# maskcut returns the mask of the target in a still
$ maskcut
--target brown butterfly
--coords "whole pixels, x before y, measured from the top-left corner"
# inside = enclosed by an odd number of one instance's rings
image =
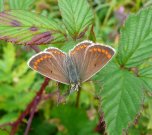
[[[104,45],[98,43],[94,43],[90,41],[83,41],[78,44],[67,54],[63,52],[57,48],[51,47],[46,49],[42,52],[39,53],[35,55],[28,61],[28,65],[33,69],[40,73],[41,74],[49,78],[58,82],[71,85],[71,91],[78,89],[79,85],[89,79],[98,72],[111,60],[115,53],[115,51],[112,47]]]

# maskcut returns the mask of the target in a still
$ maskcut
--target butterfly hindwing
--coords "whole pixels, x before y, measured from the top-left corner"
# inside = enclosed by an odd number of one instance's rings
[[[39,53],[34,56],[29,60],[28,64],[31,68],[35,70],[41,74],[49,78],[57,81],[62,83],[69,84],[69,81],[64,70],[58,63],[58,58],[57,60],[55,56],[48,52],[42,52],[40,53]]]
[[[80,76],[80,73],[82,69],[82,64],[83,66],[85,52],[86,50],[92,43],[91,41],[86,41],[88,40],[84,41],[76,45],[69,53],[70,56],[76,67],[78,73]]]
[[[84,82],[88,80],[89,79],[108,63],[112,58],[115,52],[114,49],[108,46],[98,44],[94,44],[94,45],[89,46],[86,51],[85,53],[83,66],[80,76],[81,81]]]

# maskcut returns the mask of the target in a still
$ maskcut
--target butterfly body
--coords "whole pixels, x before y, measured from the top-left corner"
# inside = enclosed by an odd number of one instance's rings
[[[79,77],[78,68],[77,70],[76,66],[69,55],[68,54],[65,61],[67,70],[68,74],[67,72],[68,76],[69,80],[70,80],[70,84],[78,84],[80,80],[79,81]]]
[[[103,45],[89,41],[83,41],[78,44],[67,54],[63,52],[57,48],[51,47],[46,49],[42,52],[39,53],[35,55],[29,60],[28,64],[31,68],[35,70],[41,74],[51,79],[65,84],[69,84],[72,86],[71,89],[72,91],[76,89],[80,86],[80,84],[86,81],[92,77],[92,76],[98,72],[111,60],[115,53],[115,50],[111,47],[104,45]]]

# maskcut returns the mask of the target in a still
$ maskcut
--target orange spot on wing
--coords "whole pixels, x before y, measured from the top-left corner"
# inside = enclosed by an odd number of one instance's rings
[[[38,65],[38,62],[37,61],[35,62],[34,63],[35,66]]]
[[[97,48],[92,49],[95,51],[97,51]]]
[[[42,60],[39,59],[37,59],[37,63],[38,63]]]
[[[112,57],[109,53],[107,56],[108,60],[109,59]]]
[[[105,51],[105,54],[108,55],[108,51]]]
[[[102,53],[105,53],[105,51],[106,50],[102,49]]]
[[[76,48],[77,52],[80,48],[78,48],[80,47]]]
[[[40,61],[43,61],[45,59],[42,57],[41,56]]]
[[[84,45],[84,48],[88,47],[86,46],[88,45]]]
[[[46,55],[42,58],[46,59],[47,57],[47,55]]]
[[[83,49],[83,46],[80,46],[81,49]]]
[[[101,49],[98,48],[98,52],[101,52]]]
[[[34,66],[34,69],[37,70],[37,66]]]

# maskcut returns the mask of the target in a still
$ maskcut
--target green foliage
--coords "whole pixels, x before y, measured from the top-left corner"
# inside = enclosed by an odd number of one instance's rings
[[[146,66],[145,68],[143,68],[139,71],[139,75],[142,80],[145,87],[145,89],[149,90],[151,93],[152,89],[152,65],[150,65]]]
[[[85,134],[90,135],[97,135],[97,134],[93,132],[95,125],[95,121],[90,121],[87,116],[85,111],[83,109],[79,109],[71,106],[65,105],[67,106],[64,105],[60,106],[59,106],[53,109],[51,115],[53,116],[51,117],[58,118],[60,120],[60,124],[64,125],[65,130],[66,134],[71,135],[78,135],[76,134],[83,135]],[[85,128],[82,128],[83,127]]]
[[[38,15],[34,13],[28,11],[20,10],[10,10],[12,11],[7,11],[0,13],[0,35],[4,35],[0,37],[2,38],[1,39],[5,40],[18,44],[36,45],[53,43],[58,42],[63,42],[65,39],[60,27],[54,20],[49,20],[45,17],[41,15]]]
[[[1,13],[4,9],[4,0],[0,0],[0,11]]]
[[[0,129],[0,134],[3,135],[9,135],[9,133],[7,131]]]
[[[22,60],[19,64],[20,65],[16,66],[16,60],[18,59],[15,55],[16,50],[14,45],[10,44],[4,46],[3,48],[3,52],[2,59],[0,59],[0,103],[0,109],[6,112],[4,115],[1,115],[0,123],[2,124],[3,123],[14,121],[17,117],[19,113],[18,112],[25,109],[26,106],[33,97],[34,95],[34,91],[29,92],[31,86],[35,78],[35,74],[33,71],[27,72],[28,67],[27,66],[26,62]]]
[[[92,25],[93,19],[93,14],[90,7],[89,6],[86,0],[59,0],[58,2],[61,13],[62,14],[63,22],[69,33],[69,35],[75,39],[80,38],[85,34],[85,32],[88,28],[91,23]]]
[[[106,125],[106,132],[110,135],[122,135],[130,127],[129,134],[131,135],[152,133],[151,112],[152,114],[151,100],[146,101],[146,108],[142,118],[138,125],[139,126],[133,126],[134,120],[141,110],[141,105],[143,104],[144,94],[147,90],[151,93],[152,89],[152,66],[151,62],[152,50],[151,43],[152,45],[151,23],[152,19],[152,9],[151,7],[143,9],[136,14],[131,14],[127,19],[124,26],[121,29],[120,40],[118,44],[119,34],[118,36],[118,31],[122,21],[118,22],[112,13],[121,5],[120,3],[134,5],[136,5],[128,9],[134,11],[138,11],[141,5],[139,1],[137,4],[132,1],[125,2],[121,0],[119,4],[114,0],[110,3],[104,3],[99,0],[89,2],[86,0],[59,0],[55,7],[55,16],[52,8],[50,13],[47,6],[49,2],[40,1],[40,6],[37,4],[34,5],[35,0],[9,0],[10,9],[14,9],[16,10],[5,11],[0,13],[0,39],[9,41],[18,44],[32,45],[53,44],[58,47],[67,52],[77,43],[87,37],[97,42],[101,41],[110,42],[112,41],[115,46],[117,51],[116,56],[111,62],[94,77],[92,83],[87,83],[82,86],[81,96],[79,102],[79,108],[75,108],[75,101],[77,97],[77,93],[71,95],[66,105],[56,107],[52,96],[48,102],[48,105],[42,105],[40,109],[43,112],[41,117],[36,115],[33,122],[30,134],[34,135],[45,134],[43,135],[55,134],[60,135],[64,134],[73,135],[77,134],[82,135],[86,134],[91,135],[97,134],[94,130],[97,124],[96,118],[98,113],[87,115],[89,109],[92,108],[97,111],[101,107]],[[39,76],[35,80],[35,72],[29,71],[25,61],[32,55],[24,51],[23,48],[18,50],[13,44],[0,43],[5,45],[0,48],[1,53],[0,56],[0,99],[0,124],[14,121],[18,116],[20,111],[24,110],[26,106],[32,99],[41,84],[41,77]],[[24,10],[32,8],[32,11],[35,11],[34,6],[39,7],[39,11],[49,17],[49,18]],[[49,94],[57,87],[51,82],[45,93]],[[0,11],[3,11],[4,7],[3,0],[0,0]],[[25,128],[25,127],[20,127],[19,134],[23,134]],[[96,19],[93,25],[94,14],[92,14],[94,9]],[[114,34],[116,34],[115,39],[109,37]],[[62,91],[68,87],[61,86]],[[61,16],[57,13],[60,9]],[[59,122],[53,122],[56,118]],[[0,134],[4,131],[0,130]],[[93,120],[89,120],[93,117]]]
[[[11,10],[12,9],[21,9],[26,10],[30,8],[33,4],[35,1],[36,0],[10,0],[9,2]]]
[[[138,66],[144,62],[146,60],[152,56],[151,51],[152,53],[151,41],[152,43],[152,33],[151,31],[152,27],[151,23],[152,19],[152,9],[151,7],[146,9],[141,10],[137,15],[133,14],[129,16],[125,23],[125,25],[122,29],[121,32],[119,48],[118,54],[119,52],[118,59],[120,64],[125,66],[126,67],[131,67]]]
[[[104,114],[104,120],[106,121],[107,127],[107,132],[111,135],[121,135],[122,133],[122,129],[126,129],[128,125],[128,123],[131,123],[139,111],[140,111],[143,97],[143,89],[141,81],[138,77],[136,77],[131,73],[125,70],[119,68],[118,65],[114,64],[109,64],[107,68],[100,72],[95,78],[95,80],[97,80],[101,82],[103,82],[103,90],[100,95],[102,98],[102,107]]]

